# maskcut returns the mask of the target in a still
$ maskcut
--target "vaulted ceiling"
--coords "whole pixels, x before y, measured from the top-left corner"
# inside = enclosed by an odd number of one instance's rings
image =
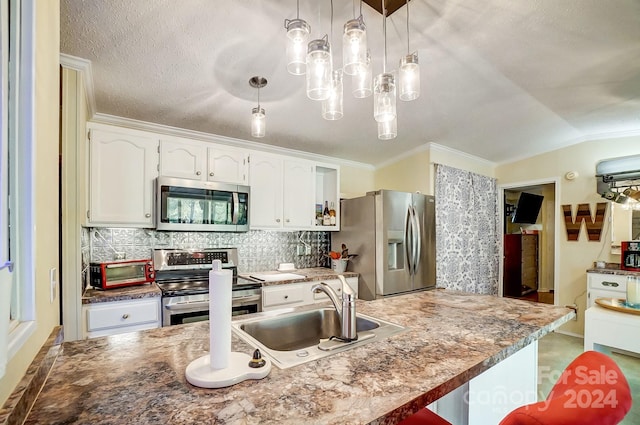
[[[284,19],[296,18],[296,0],[164,0],[142,1],[120,0],[61,0],[61,52],[91,61],[96,112],[241,139],[377,165],[432,142],[498,163],[521,158],[593,138],[640,134],[640,2],[636,0],[546,0],[524,1],[500,0],[411,0],[409,7],[410,50],[419,52],[422,88],[420,98],[411,102],[398,101],[398,137],[388,141],[378,140],[372,98],[356,99],[351,95],[351,77],[345,78],[344,118],[335,122],[322,119],[320,103],[306,98],[304,77],[286,73]],[[311,38],[320,38],[331,30],[331,2],[333,6],[333,50],[335,66],[341,67],[341,26],[362,8],[372,55],[374,76],[382,71],[383,44],[382,16],[366,4],[344,0],[300,0],[300,17],[311,25]],[[387,69],[396,69],[400,57],[407,53],[406,5],[387,18]],[[267,126],[265,139],[250,138],[250,110],[257,105],[257,92],[247,81],[256,74],[267,78],[269,84],[260,91],[260,105],[266,109]]]

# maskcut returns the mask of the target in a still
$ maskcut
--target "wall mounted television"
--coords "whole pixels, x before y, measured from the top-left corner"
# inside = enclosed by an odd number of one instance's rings
[[[544,196],[523,192],[522,191],[519,198],[511,221],[514,223],[535,224],[543,201]]]

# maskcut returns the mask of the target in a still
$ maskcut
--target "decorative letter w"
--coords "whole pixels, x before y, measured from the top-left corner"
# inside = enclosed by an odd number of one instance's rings
[[[568,241],[577,241],[583,221],[585,222],[589,241],[599,241],[601,234],[608,203],[596,203],[596,212],[595,221],[592,217],[589,204],[578,204],[575,221],[572,216],[572,209],[571,205],[562,205]]]

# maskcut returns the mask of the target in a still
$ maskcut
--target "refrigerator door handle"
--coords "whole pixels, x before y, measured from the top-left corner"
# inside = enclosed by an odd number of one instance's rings
[[[420,265],[421,251],[421,242],[422,237],[420,223],[416,209],[412,207],[413,209],[413,222],[414,226],[413,232],[413,236],[415,240],[414,254],[413,267],[413,274],[415,275],[417,274],[417,270]]]
[[[405,224],[404,242],[405,246],[405,256],[407,264],[407,268],[411,276],[412,272],[413,264],[412,266],[413,254],[413,236],[412,232],[413,224],[411,206],[408,206]]]

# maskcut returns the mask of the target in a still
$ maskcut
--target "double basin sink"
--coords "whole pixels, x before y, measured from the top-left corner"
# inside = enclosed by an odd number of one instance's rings
[[[333,307],[309,306],[311,307],[293,311],[287,309],[271,312],[259,313],[246,319],[234,320],[232,324],[232,329],[235,334],[250,345],[261,350],[265,354],[280,368],[284,369],[377,341],[403,331],[403,327],[392,323],[358,313],[356,313],[356,322],[357,340],[349,342],[341,342],[330,338],[334,336],[340,336],[341,330],[341,325],[339,316]]]

